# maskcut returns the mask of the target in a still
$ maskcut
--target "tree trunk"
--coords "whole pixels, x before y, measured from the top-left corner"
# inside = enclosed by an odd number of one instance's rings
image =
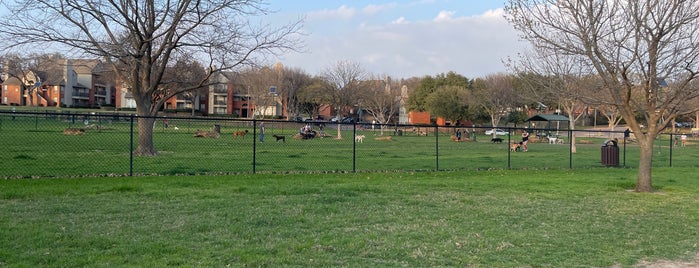
[[[342,139],[341,130],[342,123],[341,125],[340,121],[342,120],[338,119],[341,117],[338,117],[337,128],[337,138],[338,140]]]
[[[640,151],[639,165],[635,190],[637,192],[653,192],[651,176],[652,166],[653,144],[653,139],[645,137],[643,138],[638,138]]]
[[[571,136],[568,138],[570,139],[569,141],[571,144],[571,153],[577,153],[576,145],[575,140],[575,120],[570,117],[569,118],[569,127],[571,131]]]
[[[138,117],[138,144],[137,148],[134,152],[135,155],[140,156],[154,156],[158,154],[154,147],[152,138],[153,130],[154,123],[156,119],[153,117]]]

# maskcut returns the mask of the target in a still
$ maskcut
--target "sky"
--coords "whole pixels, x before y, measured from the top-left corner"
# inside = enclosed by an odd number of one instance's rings
[[[452,71],[471,79],[508,71],[502,62],[509,57],[514,58],[528,46],[504,18],[504,0],[354,0],[268,0],[268,8],[277,11],[270,16],[271,24],[291,22],[300,18],[304,19],[302,30],[303,49],[299,52],[287,52],[275,59],[287,67],[302,69],[312,75],[318,75],[340,61],[352,61],[358,63],[369,74],[399,78],[431,76]]]

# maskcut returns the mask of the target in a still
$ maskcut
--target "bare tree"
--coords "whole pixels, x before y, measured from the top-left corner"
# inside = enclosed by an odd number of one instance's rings
[[[294,115],[298,117],[301,113],[301,101],[299,97],[299,93],[303,88],[312,84],[312,77],[299,68],[284,68],[282,82],[280,92],[286,102],[285,109],[288,116]],[[310,116],[312,117],[317,115],[317,113],[311,113]]]
[[[400,89],[397,85],[393,85],[389,77],[382,79],[375,77],[364,82],[365,94],[364,102],[362,104],[362,108],[366,110],[380,125],[380,135],[383,135],[388,123],[392,123],[400,109],[401,97]]]
[[[472,105],[480,107],[490,116],[491,126],[494,128],[498,126],[500,121],[508,112],[518,104],[519,96],[515,91],[513,84],[513,77],[505,74],[492,74],[494,75],[489,75],[482,79],[475,79],[471,95],[470,101]],[[492,136],[495,138],[496,134],[494,130]]]
[[[696,44],[699,40],[699,6],[693,1],[656,0],[638,1],[616,0],[603,1],[595,0],[508,0],[506,8],[509,20],[533,46],[552,54],[577,56],[586,59],[580,64],[585,64],[601,78],[605,85],[599,94],[608,94],[618,108],[637,139],[640,147],[639,167],[635,191],[648,192],[653,191],[651,166],[653,154],[653,141],[678,114],[686,113],[687,101],[697,98],[698,91],[690,85],[698,75],[699,51]],[[635,118],[638,112],[643,116]],[[647,125],[642,132],[641,125]]]
[[[347,114],[348,110],[353,108],[355,104],[359,103],[362,89],[361,84],[367,74],[361,67],[359,63],[348,61],[340,61],[329,67],[323,72],[322,76],[325,81],[326,88],[329,98],[329,103],[333,106],[337,113],[339,120],[341,115]],[[337,125],[337,139],[342,139],[341,132],[341,124]]]
[[[66,47],[77,52],[102,58],[114,67],[114,71],[132,94],[137,105],[138,123],[138,145],[135,155],[157,155],[152,139],[152,127],[155,117],[165,101],[174,95],[205,86],[215,80],[209,79],[212,73],[230,70],[244,64],[254,62],[258,56],[294,48],[297,44],[293,34],[298,32],[300,21],[276,29],[266,25],[254,25],[249,19],[254,16],[268,13],[261,0],[183,1],[134,0],[114,1],[88,0],[84,1],[12,0],[4,2],[11,14],[0,19],[0,40],[10,41],[5,48],[23,48],[27,45],[54,46]],[[188,87],[174,89],[163,87],[163,77],[176,58],[195,58],[210,69],[206,76]]]
[[[561,108],[568,119],[569,129],[574,130],[576,121],[585,113],[578,113],[589,103],[584,100],[591,98],[592,102],[596,96],[591,93],[590,88],[600,88],[593,83],[598,81],[594,75],[590,75],[589,65],[581,64],[582,58],[578,56],[548,53],[544,50],[535,47],[532,54],[523,54],[520,60],[519,66],[512,66],[521,74],[527,74],[520,76],[521,80],[530,85],[529,89],[529,93],[539,99],[549,99],[555,102],[557,107]],[[577,152],[575,132],[573,131],[570,138],[571,148],[572,154]]]
[[[247,94],[251,97],[255,106],[255,114],[257,117],[272,116],[279,114],[276,108],[280,106],[278,92],[271,92],[271,88],[273,87],[277,89],[281,87],[283,70],[281,68],[277,68],[261,67],[263,68],[252,67],[242,72],[240,76],[243,86],[245,86]]]

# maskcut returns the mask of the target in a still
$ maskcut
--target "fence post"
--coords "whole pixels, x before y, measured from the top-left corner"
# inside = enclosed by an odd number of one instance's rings
[[[671,132],[670,137],[669,155],[669,166],[672,167],[672,162],[673,150],[674,138],[675,134]]]
[[[133,145],[134,147],[134,114],[131,114],[130,117],[130,152],[129,171],[129,176],[133,176],[133,156],[134,150]]]
[[[354,173],[356,173],[356,138],[352,138],[353,142],[353,152],[352,156],[353,160],[352,171]],[[353,137],[356,137],[356,127],[357,123],[353,123]]]
[[[253,142],[252,169],[252,173],[255,174],[256,172],[256,148],[257,140],[256,142],[257,136],[257,121],[253,116],[253,138]]]
[[[439,171],[439,127],[436,123],[435,125],[435,152],[436,158],[435,156],[436,163],[436,167],[435,171]]]
[[[513,128],[508,127],[507,129],[508,133],[507,138],[508,138],[507,151],[507,168],[508,170],[511,169],[511,152],[510,147],[512,143],[511,136],[516,133],[513,133]]]

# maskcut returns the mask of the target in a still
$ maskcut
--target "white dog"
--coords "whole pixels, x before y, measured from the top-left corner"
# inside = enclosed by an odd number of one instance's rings
[[[363,139],[365,138],[365,135],[356,135],[355,138],[355,142],[358,142],[363,143]]]
[[[557,143],[558,138],[554,137],[547,136],[549,137],[547,137],[548,139],[549,144],[557,144],[558,142]]]

